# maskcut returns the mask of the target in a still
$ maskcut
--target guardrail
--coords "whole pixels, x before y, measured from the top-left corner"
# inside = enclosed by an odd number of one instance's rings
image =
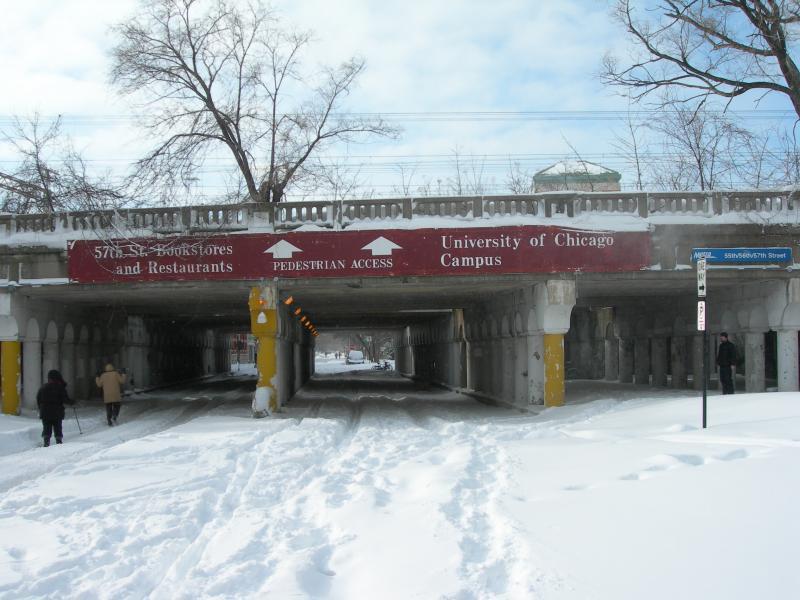
[[[566,219],[589,215],[615,215],[641,218],[734,215],[750,216],[756,222],[788,220],[796,221],[800,206],[800,198],[791,190],[768,190],[764,191],[634,193],[612,192],[557,192],[527,195],[453,197],[434,197],[332,201],[291,202],[263,205],[253,203],[186,207],[169,207],[22,215],[0,215],[0,238],[26,233],[117,232],[161,233],[230,232],[268,227],[277,230],[291,230],[308,224],[333,229],[342,229],[363,222],[381,222],[390,227],[395,222],[436,218],[470,221],[500,217],[519,216]]]

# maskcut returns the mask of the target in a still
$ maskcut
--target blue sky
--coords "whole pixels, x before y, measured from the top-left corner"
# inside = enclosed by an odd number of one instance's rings
[[[367,68],[344,108],[349,110],[382,113],[593,111],[626,110],[629,103],[597,80],[601,59],[607,50],[624,51],[625,39],[612,21],[607,0],[531,0],[459,1],[278,0],[273,3],[288,24],[315,31],[315,42],[306,56],[306,64],[336,63],[356,54],[366,58]],[[135,10],[135,0],[38,0],[4,3],[0,31],[0,68],[4,74],[4,92],[0,97],[0,126],[7,126],[9,115],[63,115],[69,132],[94,166],[120,172],[149,145],[134,126],[129,100],[118,97],[108,83],[110,26]],[[404,163],[416,182],[450,176],[449,162],[455,152],[481,166],[485,179],[503,183],[509,161],[518,160],[531,170],[541,169],[561,157],[575,157],[570,146],[586,158],[623,171],[623,183],[631,180],[613,145],[614,132],[622,130],[619,121],[592,118],[590,113],[559,114],[526,118],[434,120],[400,119],[404,134],[396,141],[382,141],[336,149],[332,154],[358,170],[363,184],[387,195],[400,178],[393,164]],[[11,159],[8,148],[0,147],[0,162]]]

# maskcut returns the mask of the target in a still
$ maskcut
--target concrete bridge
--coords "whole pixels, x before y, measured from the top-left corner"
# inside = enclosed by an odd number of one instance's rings
[[[395,333],[397,367],[403,374],[456,388],[489,400],[519,406],[564,403],[564,378],[600,378],[650,386],[701,387],[702,338],[696,330],[696,280],[691,248],[790,247],[790,260],[762,260],[709,271],[708,330],[729,332],[744,356],[739,382],[748,391],[798,390],[798,331],[800,327],[800,286],[797,242],[800,231],[800,202],[791,191],[750,192],[624,193],[554,193],[524,196],[453,197],[188,207],[0,216],[0,370],[4,413],[32,407],[44,372],[59,367],[78,398],[92,394],[94,373],[106,359],[127,367],[138,389],[228,370],[231,334],[249,331],[259,337],[257,410],[278,409],[313,374],[314,335],[332,329],[386,329]]]

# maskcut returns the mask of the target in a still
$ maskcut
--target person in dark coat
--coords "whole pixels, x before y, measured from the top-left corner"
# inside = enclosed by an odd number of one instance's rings
[[[735,345],[729,341],[727,332],[722,332],[720,335],[720,343],[718,348],[716,361],[719,368],[719,375],[723,394],[734,394],[734,384],[733,380],[732,369],[738,362],[738,357]]]
[[[61,444],[63,440],[62,424],[65,414],[65,404],[74,404],[67,394],[66,384],[58,370],[49,370],[47,377],[47,382],[37,391],[37,403],[39,411],[39,415],[43,425],[42,435],[44,447],[50,446],[51,434],[55,435],[56,444]]]

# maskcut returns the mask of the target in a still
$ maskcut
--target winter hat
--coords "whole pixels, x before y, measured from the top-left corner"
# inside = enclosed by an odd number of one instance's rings
[[[728,333],[723,331],[719,334],[721,338],[722,337],[729,338]]]
[[[58,370],[50,370],[47,375],[48,380],[56,382],[62,382],[63,380],[62,376]]]

